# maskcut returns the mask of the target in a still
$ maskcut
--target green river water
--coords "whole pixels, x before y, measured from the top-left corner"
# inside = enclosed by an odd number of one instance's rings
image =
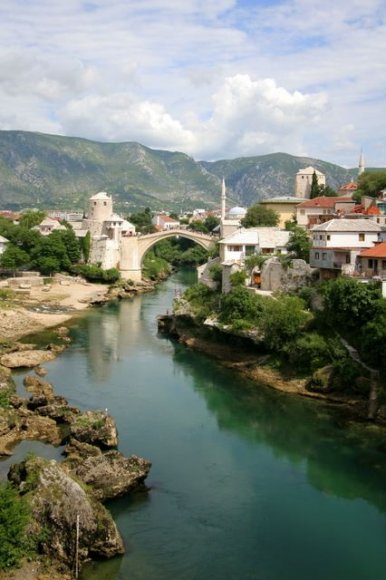
[[[248,382],[208,358],[157,335],[156,316],[170,308],[174,294],[192,281],[193,273],[179,272],[152,293],[90,312],[72,325],[73,344],[60,357],[46,365],[49,381],[55,385],[56,391],[80,408],[107,408],[117,422],[120,440],[119,449],[125,454],[135,453],[151,460],[153,465],[147,484],[150,490],[116,500],[108,505],[124,537],[127,550],[123,558],[88,566],[83,572],[82,580],[369,580],[386,578],[386,433],[373,426],[351,424],[343,414],[317,402],[289,396]]]

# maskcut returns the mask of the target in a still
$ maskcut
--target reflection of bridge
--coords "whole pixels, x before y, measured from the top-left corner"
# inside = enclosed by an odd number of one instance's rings
[[[217,237],[215,237],[198,232],[182,229],[174,229],[154,233],[122,238],[121,245],[121,257],[120,268],[122,276],[127,279],[131,279],[135,281],[141,280],[141,276],[142,264],[144,256],[149,249],[159,241],[165,239],[173,237],[183,237],[191,240],[200,245],[207,250],[217,241]]]

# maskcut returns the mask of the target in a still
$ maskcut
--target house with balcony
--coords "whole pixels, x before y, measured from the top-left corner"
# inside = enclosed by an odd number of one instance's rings
[[[320,275],[321,279],[327,279],[337,277],[340,273],[354,274],[357,258],[361,251],[373,247],[378,241],[382,226],[370,219],[361,218],[355,219],[340,218],[331,220],[322,224],[317,225],[312,228],[312,248],[310,254],[310,266],[320,269]]]
[[[241,228],[230,235],[224,238],[219,242],[220,250],[220,257],[222,262],[241,262],[250,255],[257,253],[268,254],[266,255],[278,253],[283,254],[287,253],[286,246],[289,240],[291,233],[288,231],[282,230],[276,227],[257,227],[253,228]]]
[[[350,196],[340,196],[332,197],[322,196],[316,198],[307,200],[297,205],[296,210],[296,218],[298,225],[307,229],[311,228],[316,225],[326,222],[334,217],[338,217],[353,212],[356,204]]]
[[[386,281],[386,242],[378,242],[373,247],[361,251],[358,255],[357,260],[357,269],[360,276],[367,278],[379,278]]]

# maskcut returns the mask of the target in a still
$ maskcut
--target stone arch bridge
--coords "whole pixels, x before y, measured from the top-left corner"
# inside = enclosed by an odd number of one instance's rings
[[[174,237],[183,237],[191,240],[208,250],[215,244],[218,238],[198,232],[182,229],[173,229],[154,233],[142,235],[125,237],[121,239],[121,250],[120,254],[121,258],[119,267],[122,277],[127,279],[131,279],[135,281],[140,281],[142,277],[142,264],[144,256],[151,247],[161,240]]]

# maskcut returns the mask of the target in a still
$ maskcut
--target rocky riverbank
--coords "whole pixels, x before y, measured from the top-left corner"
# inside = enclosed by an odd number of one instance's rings
[[[368,399],[360,394],[339,392],[331,392],[328,388],[327,382],[331,379],[331,372],[329,367],[316,372],[315,376],[300,376],[296,373],[296,369],[288,369],[279,368],[274,362],[271,355],[263,350],[253,333],[249,336],[248,332],[233,333],[229,330],[222,331],[214,325],[198,323],[186,312],[181,315],[162,315],[158,317],[158,327],[159,331],[174,338],[187,347],[205,354],[219,361],[220,364],[235,371],[251,381],[291,395],[296,395],[316,399],[343,408],[356,419],[363,420],[368,419]],[[386,409],[383,405],[378,408],[377,415],[377,422],[386,425]],[[310,388],[314,378],[320,380],[321,384],[318,389]],[[363,377],[361,381],[368,381]]]
[[[56,446],[64,445],[64,459],[59,462],[30,456],[22,462],[11,467],[8,477],[22,497],[26,498],[31,511],[28,534],[35,539],[36,561],[25,563],[24,576],[13,572],[0,574],[0,578],[43,578],[48,564],[50,578],[72,578],[77,559],[79,567],[87,560],[113,557],[125,553],[121,536],[110,514],[103,505],[104,502],[140,488],[145,489],[143,485],[151,466],[150,462],[134,455],[125,458],[117,449],[118,437],[114,419],[104,411],[89,411],[84,413],[69,404],[65,398],[55,394],[53,386],[42,378],[46,371],[41,365],[53,358],[66,347],[69,340],[67,327],[59,327],[56,332],[56,341],[36,350],[33,344],[26,344],[9,341],[2,344],[2,354],[0,358],[0,455],[7,456],[12,455],[14,446],[20,441],[25,439],[43,441]],[[31,372],[23,379],[25,388],[30,394],[29,398],[17,396],[11,370],[16,368],[30,368]],[[75,543],[77,519],[79,520],[79,539],[76,547]]]

